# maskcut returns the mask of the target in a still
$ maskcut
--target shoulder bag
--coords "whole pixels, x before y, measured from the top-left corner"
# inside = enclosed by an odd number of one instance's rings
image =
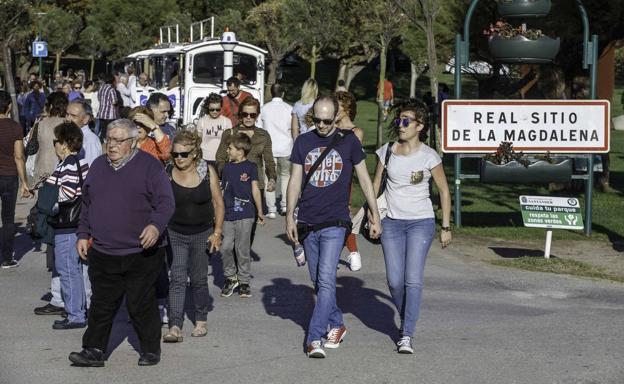
[[[353,233],[359,233],[368,241],[373,244],[381,244],[381,238],[374,239],[370,237],[369,229],[369,219],[368,215],[369,209],[368,203],[365,203],[354,217],[354,226]],[[390,151],[394,143],[389,141],[385,156],[384,167],[381,177],[380,187],[377,196],[377,203],[380,220],[384,218],[387,214],[387,202],[384,194],[387,184],[387,172],[389,160],[392,152]]]
[[[69,201],[58,202],[58,213],[48,217],[48,222],[53,228],[58,229],[74,228],[78,227],[79,220],[82,202],[82,196],[80,195]],[[79,182],[79,187],[82,188],[83,184],[82,169],[78,157],[74,155],[72,155],[75,161],[78,172]]]
[[[26,145],[25,152],[27,156],[31,156],[35,155],[38,151],[39,147],[38,138],[38,130],[40,119],[38,119],[35,123],[33,127],[31,132],[30,137]]]

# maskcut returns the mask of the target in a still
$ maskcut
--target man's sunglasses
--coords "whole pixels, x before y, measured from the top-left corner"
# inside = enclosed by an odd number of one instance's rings
[[[321,123],[321,122],[325,125],[327,126],[332,124],[334,121],[334,119],[321,119],[316,117],[312,117],[312,121],[317,125]]]
[[[181,157],[182,158],[188,158],[191,153],[193,153],[192,151],[182,152],[176,152],[172,151],[171,154],[172,157],[175,158]]]
[[[79,87],[75,87],[72,89],[77,90],[81,90],[81,87],[77,86]]]
[[[243,118],[251,118],[255,119],[258,115],[258,113],[253,113],[241,112],[240,115]]]
[[[221,108],[209,108],[208,111],[211,112],[220,112],[221,110]]]
[[[406,118],[400,119],[402,118],[398,118],[394,120],[395,125],[399,126],[407,127],[412,121],[416,121],[408,118]]]

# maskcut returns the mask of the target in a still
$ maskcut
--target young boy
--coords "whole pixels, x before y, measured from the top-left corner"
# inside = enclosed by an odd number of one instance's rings
[[[251,236],[253,224],[257,213],[258,221],[263,226],[265,218],[262,211],[261,198],[261,192],[258,185],[258,175],[257,166],[245,158],[251,149],[251,140],[245,133],[239,133],[231,137],[227,150],[230,162],[225,164],[222,174],[222,184],[224,193],[225,213],[225,221],[223,227],[223,240],[221,250],[223,261],[223,266],[226,282],[221,292],[221,296],[226,297],[231,296],[235,288],[239,287],[239,296],[246,298],[251,297],[250,284],[251,250]],[[236,256],[233,254],[236,249]]]

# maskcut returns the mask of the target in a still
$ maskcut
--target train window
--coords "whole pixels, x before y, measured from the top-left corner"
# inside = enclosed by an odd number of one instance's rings
[[[209,52],[196,54],[193,59],[193,82],[198,83],[219,84],[222,82],[223,70],[223,51]],[[234,54],[234,74],[241,73],[243,84],[256,84],[256,58],[250,55],[238,54]]]

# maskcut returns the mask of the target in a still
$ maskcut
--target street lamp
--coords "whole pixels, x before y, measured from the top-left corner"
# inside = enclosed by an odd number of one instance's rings
[[[223,89],[226,89],[226,80],[233,76],[233,52],[235,48],[238,44],[235,33],[230,31],[227,26],[221,38],[220,43],[224,51],[223,66]]]

